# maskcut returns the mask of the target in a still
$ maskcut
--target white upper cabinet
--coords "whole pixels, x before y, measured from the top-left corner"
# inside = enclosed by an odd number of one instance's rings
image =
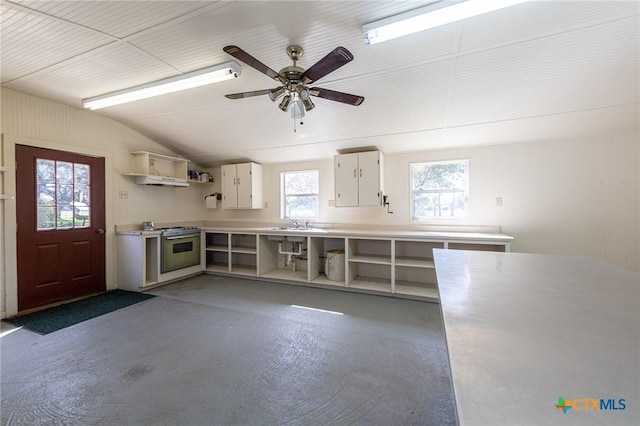
[[[241,164],[222,165],[222,207],[226,209],[231,209],[235,208],[244,209],[258,209],[262,208],[263,201],[262,190],[262,165],[255,163],[239,163]]]
[[[381,206],[382,202],[381,198],[383,194],[383,154],[378,151],[371,151],[369,152],[353,153],[334,156],[335,192],[335,206],[339,207],[344,206]]]

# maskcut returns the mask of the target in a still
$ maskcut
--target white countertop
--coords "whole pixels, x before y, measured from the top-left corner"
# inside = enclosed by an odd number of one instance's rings
[[[440,299],[459,421],[460,425],[640,425],[640,273],[585,257],[447,250],[434,249]],[[625,410],[580,410],[586,401],[574,401],[579,398],[600,399],[615,399],[617,408],[622,408],[618,399],[625,399]],[[579,404],[565,413],[555,407],[559,397]]]
[[[372,228],[368,229],[354,229],[344,228],[315,230],[308,230],[302,229],[293,231],[281,230],[274,230],[266,228],[240,227],[203,227],[202,229],[206,231],[217,231],[226,232],[249,233],[271,235],[278,235],[290,233],[294,233],[300,235],[321,236],[358,236],[378,238],[396,238],[445,239],[454,240],[458,239],[466,241],[472,240],[479,241],[490,241],[511,242],[514,238],[505,234],[495,233],[471,232],[444,232],[422,231],[408,231],[377,229]]]
[[[394,238],[448,240],[458,240],[466,242],[474,241],[483,242],[501,242],[508,243],[512,241],[513,237],[504,234],[492,232],[450,232],[406,230],[373,228],[361,229],[341,228],[285,230],[269,229],[270,227],[236,226],[200,226],[201,230],[213,232],[224,232],[245,234],[276,235],[282,235],[291,234],[324,237],[351,237],[384,238]],[[145,231],[134,225],[128,226],[116,226],[116,235],[155,236],[160,235],[160,230]]]

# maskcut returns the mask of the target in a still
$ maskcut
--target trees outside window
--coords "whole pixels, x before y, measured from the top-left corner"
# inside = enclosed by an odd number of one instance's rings
[[[281,172],[281,186],[282,202],[281,217],[298,219],[319,218],[319,175],[318,170],[309,170],[307,171]]]
[[[415,163],[410,165],[411,181],[411,204],[412,220],[466,220],[467,216],[468,190],[468,160],[456,160],[439,162]]]
[[[36,163],[37,181],[37,230],[85,228],[90,226],[90,166],[85,164],[57,161],[45,159],[37,159]]]

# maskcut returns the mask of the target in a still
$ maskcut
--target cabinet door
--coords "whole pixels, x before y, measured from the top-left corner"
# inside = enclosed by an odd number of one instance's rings
[[[334,157],[334,170],[335,192],[335,206],[357,206],[358,204],[358,154],[348,154],[338,155]]]
[[[378,151],[358,153],[358,206],[380,206],[380,166],[379,161],[380,157]]]
[[[238,208],[238,202],[237,180],[236,171],[236,164],[231,165],[222,165],[221,169],[222,171],[222,208]]]
[[[243,163],[241,164],[237,164],[237,173],[236,177],[237,189],[237,208],[252,208],[252,170],[251,163]]]

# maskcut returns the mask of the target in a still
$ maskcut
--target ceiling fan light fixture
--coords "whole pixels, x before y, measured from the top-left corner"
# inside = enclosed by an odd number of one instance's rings
[[[294,120],[301,119],[305,116],[305,108],[303,104],[303,101],[298,98],[291,103],[290,108],[291,115]]]
[[[286,112],[288,108],[291,101],[291,97],[290,95],[286,95],[282,100],[279,105],[279,108],[284,112]]]
[[[304,108],[306,112],[313,110],[311,109],[315,108],[315,104],[313,103],[309,97],[305,98],[307,99],[302,99],[302,103],[304,104]]]
[[[518,4],[529,0],[463,0],[447,1],[437,0],[429,5],[364,25],[363,32],[366,44],[374,44],[455,22]]]
[[[297,90],[298,96],[299,94],[300,99],[304,100],[309,99],[310,95],[309,89],[306,87],[302,86],[298,86]]]
[[[285,93],[285,88],[283,87],[279,87],[275,89],[272,89],[268,94],[268,95],[272,102],[274,102],[279,98]]]
[[[241,66],[233,61],[225,63],[153,82],[90,98],[83,99],[82,102],[83,107],[93,110],[161,95],[214,83],[234,78],[241,74]]]

